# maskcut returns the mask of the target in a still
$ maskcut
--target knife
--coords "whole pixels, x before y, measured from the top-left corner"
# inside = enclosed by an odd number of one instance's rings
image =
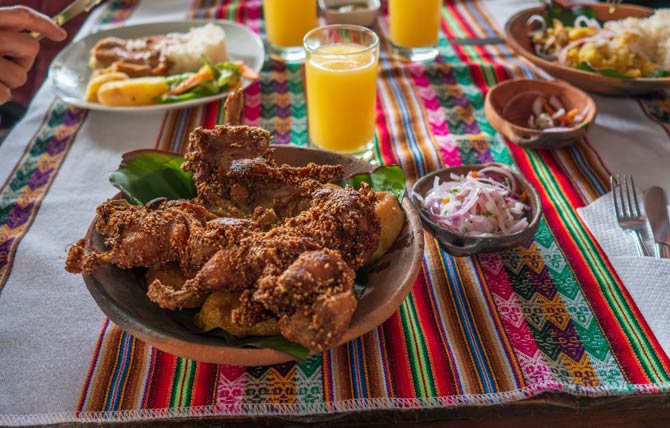
[[[655,256],[661,258],[670,258],[670,220],[667,207],[668,201],[664,190],[658,186],[654,186],[647,191],[645,195],[645,210],[651,224],[652,229],[655,242]]]
[[[62,27],[67,22],[78,15],[84,12],[88,12],[103,1],[101,0],[76,0],[69,5],[54,17],[51,19],[55,24]],[[40,39],[43,36],[37,32],[31,32],[32,37]]]

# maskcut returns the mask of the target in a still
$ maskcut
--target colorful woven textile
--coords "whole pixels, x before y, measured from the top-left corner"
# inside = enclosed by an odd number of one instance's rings
[[[384,164],[401,164],[410,182],[439,167],[495,161],[513,165],[540,190],[545,216],[534,240],[510,251],[459,259],[443,252],[428,233],[422,269],[411,294],[389,320],[370,333],[332,351],[310,357],[306,362],[262,367],[244,367],[207,364],[179,358],[144,344],[106,320],[102,328],[77,409],[78,420],[121,419],[213,415],[311,414],[365,409],[416,408],[494,404],[527,398],[548,390],[593,396],[660,392],[670,390],[670,362],[605,256],[575,211],[608,191],[608,172],[588,140],[554,152],[526,151],[503,141],[487,121],[482,108],[487,89],[502,80],[537,73],[504,45],[450,46],[447,38],[496,36],[496,31],[478,1],[446,1],[443,12],[439,59],[427,65],[401,63],[391,58],[383,36],[376,113],[376,153]],[[50,144],[38,134],[20,167],[0,193],[0,286],[11,265],[11,258],[22,232],[19,223],[28,225],[49,185],[49,176],[58,172],[57,157],[67,155],[68,141],[87,117],[81,112],[56,103],[43,127]],[[301,66],[266,60],[260,80],[246,90],[245,122],[273,131],[275,144],[307,144],[306,108]],[[166,113],[154,147],[176,151],[183,150],[190,129],[221,123],[222,102]],[[231,18],[263,34],[261,0],[217,1],[198,0],[194,3],[193,18]],[[648,106],[668,105],[666,95],[644,101],[651,115],[667,118],[667,110]],[[388,21],[380,19],[376,30],[386,35]]]

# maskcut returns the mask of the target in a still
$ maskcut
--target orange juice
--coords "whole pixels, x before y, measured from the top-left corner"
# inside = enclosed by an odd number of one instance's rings
[[[281,47],[289,47],[302,46],[302,39],[306,33],[317,26],[317,11],[316,0],[263,0],[263,6],[267,37],[270,44]]]
[[[442,0],[389,0],[390,35],[390,39],[393,44],[403,47],[410,48],[418,48],[436,45],[438,41],[441,8],[442,4]]]
[[[344,43],[320,46],[317,51],[309,54],[306,63],[306,84],[310,141],[319,147],[343,153],[357,153],[365,149],[367,145],[373,141],[377,70],[377,51],[360,52],[366,47],[360,45]]]

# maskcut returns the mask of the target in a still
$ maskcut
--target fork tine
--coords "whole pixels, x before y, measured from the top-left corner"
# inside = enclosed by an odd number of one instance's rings
[[[630,182],[632,190],[634,202],[635,210],[634,216],[638,217],[641,216],[641,211],[638,202],[635,186],[633,176],[630,176]]]
[[[628,215],[626,200],[624,197],[623,188],[625,184],[622,180],[621,176],[617,175],[618,190],[621,209],[621,217],[627,217]]]
[[[633,204],[631,200],[631,190],[629,185],[630,181],[628,175],[624,175],[624,181],[626,189],[627,209],[627,216],[630,217],[634,216],[633,209]]]
[[[610,175],[610,180],[615,209],[615,214],[616,212],[617,217],[621,217],[621,213],[620,208],[618,201],[617,195],[617,191],[619,187],[618,181],[616,181],[614,177]]]

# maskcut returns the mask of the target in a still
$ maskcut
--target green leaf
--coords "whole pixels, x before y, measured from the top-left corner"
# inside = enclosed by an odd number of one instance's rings
[[[206,67],[210,69],[214,78],[214,80],[217,80],[220,76],[220,72],[207,56],[203,53],[200,57]]]
[[[211,80],[199,84],[185,92],[175,95],[164,94],[157,98],[158,101],[164,103],[170,103],[188,101],[193,99],[202,98],[218,94],[224,90]]]
[[[160,197],[164,197],[169,200],[184,199],[190,199],[196,196],[195,188],[191,174],[183,171],[180,167],[184,160],[182,156],[172,153],[153,150],[139,150],[124,154],[119,168],[111,173],[109,179],[111,183],[125,194],[130,201],[135,204],[143,204]]]
[[[240,81],[241,77],[241,72],[239,67],[233,63],[229,62],[225,62],[217,65],[216,67],[219,72],[217,79],[217,84],[224,90],[229,90]]]
[[[354,287],[353,285],[354,292],[359,300],[361,298],[367,286],[369,278],[369,272],[364,268],[360,268],[356,273],[356,277],[354,281]]]
[[[180,84],[187,79],[193,76],[196,73],[190,72],[186,72],[186,73],[171,75],[166,78],[166,82],[167,82],[169,88],[171,89],[175,87]]]
[[[205,332],[199,329],[194,322],[194,317],[200,309],[183,309],[174,311],[168,311],[170,317],[191,332],[197,334],[217,337],[222,341],[224,345],[232,347],[242,347],[265,348],[274,349],[288,354],[302,363],[309,355],[309,350],[301,345],[289,341],[282,336],[252,336],[241,338],[233,336],[224,330],[219,328]]]
[[[670,77],[670,70],[656,70],[658,71],[652,73],[645,76],[643,77],[652,78],[665,78]]]
[[[402,168],[396,165],[378,167],[370,173],[361,173],[350,176],[341,181],[332,183],[343,187],[348,184],[356,189],[360,188],[361,183],[365,182],[370,185],[376,191],[385,191],[394,194],[400,202],[404,195],[406,184],[405,176]]]
[[[594,9],[588,7],[578,6],[570,8],[564,8],[557,4],[547,5],[545,21],[546,20],[548,27],[553,27],[553,21],[556,20],[560,21],[565,26],[573,26],[576,18],[580,16],[585,16],[589,18],[598,19]]]
[[[618,78],[625,79],[629,79],[630,77],[614,69],[609,68],[605,69],[596,69],[586,62],[583,62],[578,64],[575,68],[580,70],[599,74],[608,77]]]

